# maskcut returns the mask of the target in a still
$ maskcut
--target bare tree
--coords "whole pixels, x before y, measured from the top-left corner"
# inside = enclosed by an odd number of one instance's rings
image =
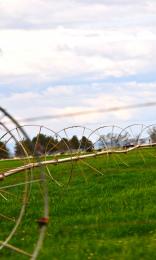
[[[154,126],[149,130],[150,138],[152,143],[156,143],[156,126]]]

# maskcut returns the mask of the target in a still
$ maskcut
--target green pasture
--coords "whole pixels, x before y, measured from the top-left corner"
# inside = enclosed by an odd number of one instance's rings
[[[154,148],[137,150],[126,154],[103,156],[76,162],[50,166],[48,168],[55,179],[64,186],[60,187],[48,176],[49,203],[50,205],[49,223],[46,237],[38,259],[45,260],[57,259],[64,260],[107,259],[111,260],[148,259],[156,259],[156,151]],[[9,243],[28,252],[32,253],[39,234],[39,227],[36,220],[43,216],[43,195],[42,185],[35,183],[29,187],[29,198],[26,211],[23,220],[16,233]],[[6,199],[0,197],[0,212],[11,219],[6,219],[0,215],[0,241],[4,241],[15,224],[14,217],[16,220],[21,206],[24,186],[21,186],[4,189],[3,194]],[[29,259],[29,258],[10,249],[6,248],[0,251],[0,260],[13,259]],[[26,173],[20,173],[0,182],[0,187],[17,183],[25,182],[26,178]],[[14,168],[24,163],[19,161],[1,161],[0,165],[1,173],[5,169]],[[33,170],[34,178],[38,180],[40,173],[40,169]]]

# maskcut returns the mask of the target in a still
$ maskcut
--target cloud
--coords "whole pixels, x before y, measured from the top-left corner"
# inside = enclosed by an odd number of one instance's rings
[[[156,97],[155,88],[156,90],[156,83],[146,84],[139,84],[135,82],[126,83],[114,86],[113,84],[99,84],[82,89],[82,86],[69,86],[50,87],[39,93],[30,91],[22,93],[15,93],[8,96],[0,96],[3,105],[19,120],[26,118],[37,116],[71,113],[81,111],[101,109],[117,106],[122,106],[153,101]],[[74,116],[67,118],[40,121],[35,123],[44,125],[56,131],[65,127],[73,125],[92,125],[101,123],[102,124],[109,124],[126,125],[129,123],[151,121],[154,119],[153,107],[142,109],[116,111],[107,113],[86,115],[76,117]],[[105,88],[109,89],[106,94]]]
[[[37,28],[49,28],[54,27],[59,25],[63,25],[69,28],[74,26],[83,28],[85,26],[90,27],[90,25],[94,27],[99,26],[114,26],[116,27],[122,24],[123,25],[122,21],[124,21],[126,27],[130,25],[134,23],[138,25],[145,24],[145,22],[148,22],[149,15],[154,14],[154,9],[156,6],[156,4],[154,0],[147,1],[143,0],[133,1],[126,0],[104,1],[78,1],[64,0],[60,1],[48,0],[22,0],[24,1],[16,0],[6,0],[0,3],[1,20],[0,27],[3,28],[30,28],[28,29]]]
[[[152,69],[155,64],[156,35],[145,30],[133,32],[122,30],[95,30],[71,29],[57,28],[59,29],[43,30],[34,30],[29,31],[21,30],[2,30],[0,36],[1,49],[3,49],[3,55],[0,59],[0,75],[2,79],[7,78],[5,79],[11,78],[16,80],[17,77],[21,77],[23,81],[28,78],[33,81],[39,82],[54,81],[60,79],[75,77],[88,77],[88,75],[93,78],[105,78],[109,76],[116,77],[122,77],[135,74]]]
[[[55,1],[51,0],[11,0],[5,0],[0,2],[0,76],[1,104],[20,118],[33,116],[54,113],[58,113],[98,108],[102,106],[119,105],[148,101],[154,99],[156,86],[154,80],[149,77],[154,74],[154,69],[156,65],[156,15],[155,17],[156,3],[154,0],[140,0],[136,1],[132,0],[96,0],[98,1],[86,0],[82,1],[70,0]],[[107,122],[131,120],[147,120],[149,115],[145,112],[122,111],[103,116],[95,114],[90,117],[87,116],[59,121],[55,120],[58,129],[65,125],[80,122],[106,121]],[[142,74],[142,82],[147,78],[150,83],[139,83],[140,78]],[[150,121],[154,117],[150,113]],[[53,123],[46,122],[49,124],[53,127]],[[136,78],[136,82],[132,79]]]
[[[1,14],[0,23],[0,48],[4,51],[0,58],[0,75],[2,82],[6,83],[10,82],[14,85],[23,84],[32,85],[50,81],[52,83],[58,80],[62,80],[74,78],[88,79],[92,79],[112,77],[123,77],[149,71],[155,66],[156,38],[156,19],[153,13],[156,3],[152,0],[148,1],[123,1],[119,0],[113,1],[73,1],[65,0],[61,1],[37,0],[22,0],[24,1],[15,0],[11,1],[7,0],[0,3],[0,10]]]

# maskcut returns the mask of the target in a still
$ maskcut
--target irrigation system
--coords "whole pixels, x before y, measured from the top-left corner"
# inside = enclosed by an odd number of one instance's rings
[[[100,127],[96,129],[90,129],[84,126],[71,126],[56,132],[42,125],[21,125],[7,112],[2,108],[0,108],[0,150],[7,153],[7,149],[13,149],[16,145],[21,151],[22,157],[9,159],[0,161],[0,213],[1,227],[0,255],[3,250],[10,250],[18,254],[22,254],[33,260],[37,258],[42,248],[48,227],[49,217],[49,206],[48,183],[51,181],[61,187],[69,184],[73,169],[76,165],[76,161],[82,161],[85,165],[91,169],[97,174],[103,175],[102,171],[89,163],[87,159],[99,157],[99,158],[108,157],[114,154],[120,155],[129,153],[135,150],[148,149],[156,144],[151,138],[151,131],[155,129],[155,125],[146,126],[141,124],[130,125],[125,128],[113,125]],[[29,224],[32,229],[37,225],[35,240],[30,252],[20,246],[20,248],[15,245],[13,241],[24,220],[25,216],[30,209],[26,207],[31,204],[32,189],[35,189],[35,194],[39,201],[39,211],[41,215],[36,222],[31,220]],[[54,174],[50,166],[53,165],[56,167],[61,164],[66,164],[69,172],[67,183],[61,183]],[[74,148],[70,145],[70,141],[74,135],[79,141],[78,145]],[[44,151],[40,140],[42,135],[50,137],[44,145]],[[11,163],[13,166],[9,167]],[[34,136],[34,141],[32,141]]]

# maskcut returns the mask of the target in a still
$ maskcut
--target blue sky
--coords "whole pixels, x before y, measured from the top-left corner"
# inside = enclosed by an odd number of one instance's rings
[[[59,1],[47,0],[6,0],[0,3],[0,91],[1,105],[19,119],[27,117],[48,114],[70,112],[86,109],[94,109],[138,103],[156,101],[156,76],[155,72],[156,62],[156,0],[104,0],[90,1],[63,0]],[[95,114],[91,117],[86,116],[61,120],[56,120],[43,123],[54,129],[58,129],[71,124],[84,124],[88,125],[111,124],[126,125],[130,123],[155,123],[155,115],[154,108],[148,108],[140,110],[120,111],[102,115]]]

